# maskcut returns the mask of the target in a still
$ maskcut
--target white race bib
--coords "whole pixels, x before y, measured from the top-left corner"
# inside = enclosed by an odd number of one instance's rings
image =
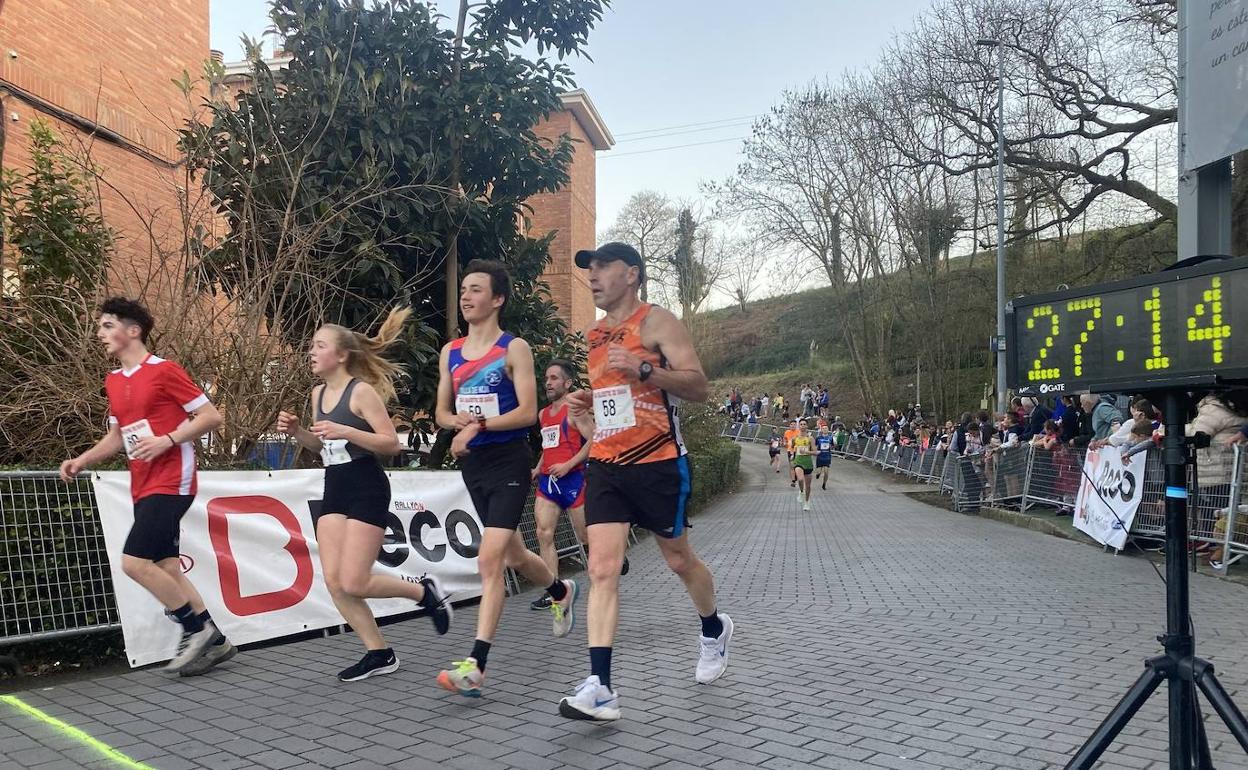
[[[621,429],[636,426],[634,403],[631,388],[627,384],[612,387],[593,389],[593,402],[596,427],[602,429]]]
[[[542,428],[541,432],[543,449],[553,449],[558,447],[560,443],[560,426],[556,425]]]
[[[348,440],[344,439],[323,439],[322,444],[321,455],[324,465],[328,466],[349,463],[352,459],[347,449]]]
[[[128,425],[120,428],[123,439],[124,449],[128,458],[133,459],[135,449],[139,441],[145,438],[153,437],[155,435],[146,419],[142,419]]]
[[[491,393],[487,394],[461,394],[456,397],[456,411],[461,414],[469,413],[478,418],[491,418],[500,416],[500,411],[498,394]]]

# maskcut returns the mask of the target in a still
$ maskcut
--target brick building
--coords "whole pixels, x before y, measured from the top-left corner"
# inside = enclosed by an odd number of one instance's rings
[[[15,170],[29,165],[29,130],[36,118],[48,122],[71,149],[88,152],[99,172],[101,201],[105,221],[119,233],[115,278],[123,289],[135,289],[160,276],[158,251],[164,245],[180,243],[176,210],[186,179],[177,164],[176,131],[199,96],[188,99],[172,81],[188,71],[194,79],[208,55],[209,0],[168,0],[158,3],[129,0],[84,3],[79,0],[40,0],[36,2],[0,2],[0,97],[3,101],[3,166]]]
[[[209,56],[209,0],[166,0],[157,4],[143,0],[0,2],[0,103],[2,107],[0,162],[6,169],[29,167],[29,130],[34,119],[47,120],[71,149],[87,151],[99,174],[103,219],[119,234],[114,278],[122,291],[145,289],[150,296],[172,269],[161,261],[161,252],[177,252],[183,237],[177,209],[187,196],[185,171],[177,165],[177,132],[203,94],[186,95],[172,82],[186,72],[196,80]],[[537,129],[545,137],[567,132],[578,140],[569,189],[534,199],[533,231],[538,234],[558,230],[549,277],[553,295],[565,316],[575,327],[584,327],[595,314],[586,284],[570,262],[575,249],[592,246],[595,238],[594,195],[595,151],[608,149],[614,142],[585,93],[578,91],[564,95],[567,108]]]

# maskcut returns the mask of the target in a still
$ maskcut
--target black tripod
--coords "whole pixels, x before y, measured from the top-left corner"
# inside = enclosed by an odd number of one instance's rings
[[[1187,510],[1186,469],[1189,459],[1189,445],[1184,439],[1186,393],[1172,390],[1164,393],[1164,416],[1166,428],[1162,454],[1165,467],[1165,484],[1167,623],[1166,633],[1158,638],[1165,650],[1165,654],[1146,660],[1144,672],[1068,764],[1066,770],[1089,770],[1163,681],[1168,682],[1169,750],[1171,770],[1213,770],[1213,764],[1196,694],[1197,686],[1244,750],[1248,754],[1248,722],[1217,679],[1212,665],[1194,655],[1194,640],[1189,623],[1189,591],[1187,567]]]

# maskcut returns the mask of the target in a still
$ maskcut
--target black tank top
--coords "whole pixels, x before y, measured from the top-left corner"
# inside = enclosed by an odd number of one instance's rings
[[[352,393],[359,380],[353,378],[347,385],[334,408],[327,413],[324,410],[323,399],[326,386],[322,387],[317,400],[316,408],[317,420],[323,419],[370,433],[375,432],[365,420],[351,411],[349,406]],[[324,440],[321,454],[324,464],[328,466],[341,464],[365,457],[374,457],[370,451],[344,439]]]

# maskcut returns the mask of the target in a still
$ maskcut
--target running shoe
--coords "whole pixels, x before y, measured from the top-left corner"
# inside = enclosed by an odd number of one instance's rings
[[[612,721],[620,719],[620,711],[617,693],[602,685],[597,675],[590,675],[577,687],[574,695],[565,697],[560,701],[559,708],[560,714],[566,718],[589,721]]]
[[[798,488],[797,494],[797,498],[799,502],[803,502],[805,498],[802,490]]]
[[[703,684],[709,684],[722,676],[726,669],[728,658],[728,648],[733,632],[733,624],[731,619],[726,613],[717,613],[723,626],[723,630],[718,638],[700,637],[700,653],[696,671],[696,681]]]
[[[809,512],[811,509],[810,503],[808,501],[804,503],[803,507],[803,511]]]
[[[432,600],[427,603],[429,607],[429,613],[434,625],[437,634],[442,635],[447,634],[453,615],[453,609],[448,596],[437,577],[430,575],[426,575],[419,580],[426,592],[426,598]]]
[[[449,691],[458,693],[466,697],[481,698],[484,673],[478,668],[476,658],[469,657],[463,660],[453,662],[454,669],[440,671],[436,682],[443,688]]]
[[[177,673],[198,658],[215,639],[219,632],[213,621],[207,621],[200,631],[192,633],[184,631],[179,642],[175,655],[171,661],[166,665],[165,670],[171,673]]]
[[[359,681],[373,676],[392,673],[399,668],[399,660],[391,648],[367,651],[360,661],[337,674],[339,681],[346,682]]]
[[[532,610],[549,610],[552,604],[552,601],[548,594],[544,594],[532,602],[530,606]]]
[[[234,646],[222,635],[218,634],[219,640],[208,646],[201,655],[178,671],[179,676],[188,677],[202,675],[212,668],[233,658],[239,650]]]
[[[563,580],[567,588],[567,593],[562,601],[551,601],[550,608],[553,618],[553,633],[556,638],[566,637],[571,631],[575,624],[575,604],[579,591],[579,584],[574,580]]]

